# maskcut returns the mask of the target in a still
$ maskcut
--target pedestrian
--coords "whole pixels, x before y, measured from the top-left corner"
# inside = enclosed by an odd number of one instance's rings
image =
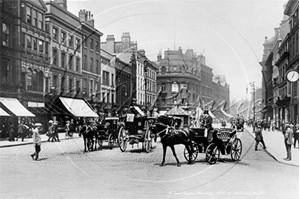
[[[36,125],[33,122],[32,127],[33,139],[33,143],[35,148],[35,152],[29,156],[33,157],[31,158],[34,160],[38,161],[39,159],[39,154],[41,150],[41,137],[39,133],[39,131]]]
[[[256,124],[254,131],[255,135],[256,144],[255,145],[255,151],[257,151],[258,145],[260,141],[261,143],[262,144],[264,149],[266,149],[266,148],[263,137],[262,133],[263,125],[262,127],[262,122],[260,121],[259,120]]]
[[[59,136],[58,133],[58,123],[59,122],[55,121],[53,123],[53,129],[52,130],[53,134],[53,138],[51,138],[55,141],[60,142]]]
[[[70,121],[67,121],[65,127],[66,134],[65,135],[65,136],[67,140],[70,136],[69,131],[70,133]]]
[[[286,129],[285,131],[284,138],[286,149],[287,154],[287,158],[285,158],[286,161],[290,161],[292,159],[291,152],[292,139],[293,133],[293,125],[291,124],[285,124]]]
[[[51,141],[53,142],[53,135],[54,137],[53,128],[53,121],[51,120],[49,120],[48,129],[48,131],[46,135],[48,136],[48,140],[46,141],[50,142],[51,137],[52,139]]]
[[[8,129],[9,135],[9,141],[15,141],[15,129],[13,121],[11,121]]]
[[[299,125],[297,124],[294,129],[294,148],[296,148],[296,143],[298,143],[298,149],[299,147]]]
[[[25,135],[24,133],[24,130],[25,126],[24,128],[24,123],[25,122],[21,121],[18,126],[17,129],[18,133],[16,141],[18,141],[19,136],[22,140],[23,143]]]

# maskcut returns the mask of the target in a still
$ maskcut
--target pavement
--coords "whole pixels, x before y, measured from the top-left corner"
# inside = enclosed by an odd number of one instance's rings
[[[292,156],[292,160],[288,161],[284,160],[287,156],[284,140],[284,135],[283,137],[282,131],[275,130],[273,131],[269,131],[267,130],[262,132],[266,148],[267,149],[263,149],[261,142],[260,145],[257,150],[264,150],[278,162],[280,163],[299,167],[299,146],[296,146],[296,149],[292,144],[291,152]],[[254,128],[245,126],[245,128],[255,139],[255,134],[253,133],[253,129]]]
[[[19,138],[18,141],[8,141],[8,138],[0,138],[0,148],[8,147],[12,147],[26,145],[33,144],[33,139],[31,138],[24,138],[24,141],[21,141],[23,140]],[[48,138],[49,137],[44,134],[41,134],[41,142],[47,142]],[[63,133],[59,133],[59,139],[61,140],[65,140],[65,132],[61,132]],[[76,133],[73,134],[74,137],[78,137],[78,134]]]
[[[299,147],[298,145],[295,149],[293,145],[292,146],[292,161],[287,161],[283,159],[286,158],[286,151],[284,142],[284,138],[282,132],[277,130],[273,130],[275,131],[263,131],[264,142],[265,142],[267,148],[263,149],[263,148],[260,142],[260,145],[257,150],[264,150],[278,162],[284,164],[299,167]],[[33,144],[32,138],[25,138],[23,142],[19,138],[18,141],[10,141],[9,142],[7,138],[1,138],[0,141],[0,148],[7,147],[11,147],[30,144]],[[254,140],[255,135],[254,135],[252,127],[249,127],[245,126],[245,129],[252,135]],[[47,142],[48,138],[45,134],[42,134],[41,137],[42,142]],[[61,141],[65,139],[65,133],[59,133],[59,137]],[[77,137],[76,132],[73,136]]]

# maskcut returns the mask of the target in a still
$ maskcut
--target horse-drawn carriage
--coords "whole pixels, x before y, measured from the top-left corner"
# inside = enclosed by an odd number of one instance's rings
[[[164,162],[167,145],[170,147],[176,159],[178,167],[180,164],[175,152],[174,145],[179,144],[185,144],[184,155],[185,159],[190,163],[195,161],[199,153],[206,153],[206,159],[210,164],[214,164],[219,160],[220,152],[225,155],[229,155],[230,153],[232,159],[236,161],[240,160],[241,155],[242,151],[242,144],[240,139],[236,135],[236,130],[232,128],[228,128],[212,129],[208,131],[204,128],[185,128],[175,127],[178,122],[174,121],[177,119],[170,116],[161,116],[157,119],[155,132],[161,137],[161,142],[163,145],[163,160],[161,164],[163,166]]]
[[[125,153],[128,143],[132,145],[137,144],[139,147],[139,143],[142,142],[142,149],[146,151],[145,152],[149,153],[152,147],[152,141],[153,137],[149,128],[149,121],[153,121],[153,118],[147,118],[147,116],[137,116],[133,114],[127,114],[125,118],[124,117],[124,121],[119,130],[118,136],[119,146],[121,151]]]
[[[104,141],[107,141],[109,149],[111,149],[113,148],[115,144],[119,144],[117,138],[118,138],[118,134],[120,127],[118,123],[119,122],[119,118],[117,117],[106,117],[102,122],[101,124],[97,126],[98,136],[98,143],[100,147],[102,146]]]
[[[242,143],[240,139],[236,135],[236,129],[231,128],[227,128],[213,129],[209,131],[207,136],[204,135],[204,129],[198,128],[200,129],[191,129],[195,132],[195,136],[193,140],[193,150],[192,161],[195,161],[199,153],[204,152],[206,153],[206,161],[210,164],[215,164],[218,160],[220,156],[220,152],[223,155],[230,155],[232,160],[239,161],[241,157],[242,149]],[[184,151],[184,156],[188,161],[189,156],[187,148]]]

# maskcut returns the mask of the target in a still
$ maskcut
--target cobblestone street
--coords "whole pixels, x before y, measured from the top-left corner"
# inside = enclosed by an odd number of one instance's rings
[[[262,149],[255,153],[253,149],[253,139],[248,132],[239,132],[243,145],[242,161],[234,163],[229,156],[224,156],[225,162],[220,162],[215,165],[210,165],[206,163],[204,154],[199,154],[195,163],[191,165],[187,164],[183,156],[183,145],[176,146],[177,155],[182,164],[181,168],[176,166],[171,150],[167,150],[166,164],[163,168],[159,166],[162,156],[161,143],[155,143],[153,150],[149,153],[142,152],[140,148],[128,146],[127,150],[123,154],[117,146],[112,150],[107,149],[106,141],[102,149],[94,152],[83,153],[83,143],[82,138],[77,137],[57,143],[42,143],[41,161],[33,161],[29,155],[33,152],[33,146],[30,145],[2,148],[0,156],[1,164],[1,198],[198,198],[202,195],[207,195],[211,198],[254,198],[282,198],[288,194],[291,198],[298,198],[298,167],[279,164]]]

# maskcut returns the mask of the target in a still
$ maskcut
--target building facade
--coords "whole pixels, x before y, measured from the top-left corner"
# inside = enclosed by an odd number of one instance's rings
[[[99,112],[99,99],[101,99],[101,62],[100,43],[101,37],[103,34],[94,27],[94,22],[93,15],[88,11],[84,10],[80,10],[78,14],[81,25],[82,35],[83,33],[82,42],[82,80],[83,90],[84,96],[87,100],[93,107],[95,109]]]
[[[188,49],[184,54],[181,48],[177,50],[168,50],[164,52],[164,58],[159,53],[157,63],[158,67],[157,80],[158,93],[160,93],[157,103],[158,109],[164,111],[170,109],[176,104],[180,104],[184,106],[188,106],[194,104],[201,96],[201,70],[202,64],[200,60],[200,57],[195,55],[192,49]]]
[[[299,0],[289,0],[286,6],[286,8],[284,12],[285,15],[289,16],[290,33],[288,35],[288,56],[289,61],[287,67],[287,71],[294,70],[295,70],[299,73]],[[299,106],[299,80],[295,82],[287,82],[287,94],[290,98],[289,104],[287,108],[288,112],[287,119],[295,124],[299,124],[299,110],[298,112]]]

